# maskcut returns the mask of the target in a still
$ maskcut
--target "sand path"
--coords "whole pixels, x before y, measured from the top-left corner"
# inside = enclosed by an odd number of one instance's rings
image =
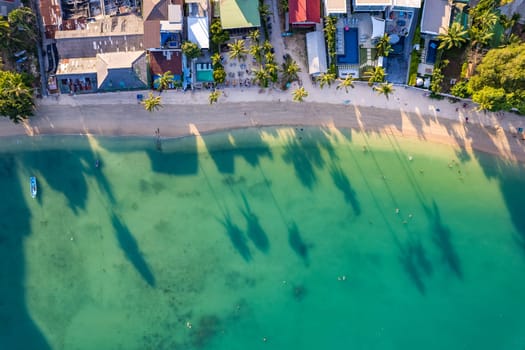
[[[333,87],[323,89],[311,88],[305,103],[292,102],[291,91],[283,92],[269,89],[261,92],[257,87],[225,89],[217,104],[208,105],[208,91],[188,93],[169,91],[162,94],[164,108],[154,113],[147,113],[136,101],[137,92],[127,92],[73,96],[62,95],[58,98],[49,98],[39,101],[36,115],[23,125],[15,125],[6,119],[0,120],[0,136],[51,134],[135,135],[152,136],[158,127],[163,137],[177,137],[235,128],[284,125],[311,125],[340,128],[350,128],[369,132],[388,133],[398,136],[410,137],[462,147],[469,151],[476,149],[498,155],[506,159],[525,162],[525,141],[521,135],[517,135],[518,128],[525,128],[525,119],[510,113],[502,114],[477,112],[471,102],[465,109],[462,103],[451,103],[447,100],[435,100],[424,96],[424,91],[418,89],[399,87],[388,100],[372,91],[366,84],[356,83],[356,87],[346,92]]]

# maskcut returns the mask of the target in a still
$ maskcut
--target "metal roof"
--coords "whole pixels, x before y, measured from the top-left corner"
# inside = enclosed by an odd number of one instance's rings
[[[258,8],[259,0],[220,0],[220,12],[221,22],[223,29],[249,28],[252,27],[260,27],[260,16]]]

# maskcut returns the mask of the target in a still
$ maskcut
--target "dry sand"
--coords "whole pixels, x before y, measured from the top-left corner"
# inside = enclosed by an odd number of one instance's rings
[[[465,148],[467,152],[476,149],[498,155],[508,160],[525,162],[525,139],[516,133],[519,127],[525,128],[525,120],[517,115],[507,113],[503,114],[477,112],[471,102],[465,109],[462,103],[451,103],[446,100],[434,100],[424,96],[424,91],[417,89],[398,87],[392,96],[388,99],[375,93],[365,84],[356,83],[355,89],[349,89],[348,93],[333,86],[322,90],[309,84],[309,95],[303,103],[292,102],[292,91],[261,90],[255,87],[225,89],[217,104],[209,105],[207,91],[190,93],[169,91],[162,94],[164,107],[159,111],[149,114],[137,103],[136,92],[128,92],[74,96],[63,95],[58,98],[52,97],[39,101],[36,115],[25,124],[13,125],[9,120],[1,120],[0,136],[56,134],[131,135],[153,136],[158,127],[162,137],[178,137],[235,128],[288,125],[305,125],[352,129],[369,132],[386,133],[401,137],[408,137]]]

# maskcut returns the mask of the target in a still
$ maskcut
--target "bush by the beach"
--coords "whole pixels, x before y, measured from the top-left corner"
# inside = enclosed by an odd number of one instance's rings
[[[32,89],[30,87],[30,79],[22,74],[8,71],[0,71],[0,115],[10,118],[13,122],[17,123],[24,120],[33,115],[34,105]]]

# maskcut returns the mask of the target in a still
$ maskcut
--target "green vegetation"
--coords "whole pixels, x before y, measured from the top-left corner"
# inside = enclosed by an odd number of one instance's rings
[[[413,50],[411,54],[409,70],[409,78],[408,85],[414,86],[416,85],[417,75],[417,70],[420,62],[421,56],[421,52],[417,50]]]
[[[288,84],[299,79],[298,74],[301,70],[299,66],[296,61],[293,60],[290,55],[285,56],[285,60],[282,64],[281,70],[282,74],[281,80],[283,89],[286,89]]]
[[[303,102],[306,97],[308,96],[308,93],[303,86],[293,91],[293,101],[298,102]]]
[[[470,96],[471,94],[469,89],[468,88],[468,82],[466,81],[460,81],[455,84],[451,89],[451,94],[458,97],[462,98],[466,98]]]
[[[150,91],[148,98],[142,101],[142,103],[145,109],[149,112],[153,112],[161,108],[162,106],[161,101],[161,97],[159,96],[155,96]]]
[[[449,50],[455,47],[461,47],[467,40],[467,35],[468,31],[463,29],[462,25],[458,22],[454,22],[450,27],[446,29],[446,34],[441,34],[437,37],[440,41],[439,49],[444,49]]]
[[[324,31],[326,39],[329,58],[330,64],[328,69],[328,73],[336,74],[336,44],[335,40],[337,19],[336,17],[328,16],[323,19],[325,24]]]
[[[229,52],[229,58],[233,60],[234,59],[238,59],[239,61],[243,61],[246,59],[246,55],[250,52],[246,49],[245,45],[245,41],[242,39],[238,39],[233,42],[228,44]]]
[[[333,73],[324,73],[326,74],[322,74],[317,77],[316,80],[318,82],[321,89],[326,85],[328,85],[329,88],[336,79],[336,75]]]
[[[225,82],[226,78],[226,72],[223,66],[221,64],[220,66],[214,67],[213,74],[213,78],[216,83],[221,84]]]
[[[345,79],[340,80],[339,83],[339,84],[336,89],[338,90],[341,89],[345,89],[345,92],[348,93],[348,88],[354,88],[354,80],[352,75],[348,74]]]
[[[157,85],[157,90],[161,93],[168,88],[170,83],[173,82],[174,76],[171,72],[172,71],[168,71],[163,73],[160,77],[156,78],[153,85]]]
[[[375,47],[377,51],[376,54],[376,58],[381,56],[386,57],[390,54],[389,53],[393,51],[392,47],[390,43],[390,39],[389,35],[385,33],[379,40],[376,45]]]
[[[386,74],[383,67],[377,66],[365,72],[365,77],[368,77],[368,86],[372,86],[376,83],[381,83],[385,81],[386,75]]]
[[[382,83],[379,85],[373,87],[375,88],[373,88],[379,95],[383,94],[387,99],[388,100],[390,95],[396,90],[393,87],[392,83]]]
[[[0,115],[10,118],[15,123],[22,121],[33,115],[34,107],[33,97],[29,82],[29,76],[14,72],[4,71],[0,71]]]
[[[417,72],[418,66],[420,62],[421,56],[421,49],[417,50],[413,49],[411,53],[410,63],[409,70],[409,78],[408,85],[415,86],[417,78]],[[412,43],[412,48],[415,45],[421,45],[420,24],[418,23],[417,27],[416,27]]]
[[[209,95],[208,100],[209,98],[209,103],[212,104],[218,102],[218,100],[222,93],[218,90],[213,90]]]
[[[185,54],[187,58],[191,60],[197,58],[201,55],[201,51],[198,45],[197,44],[192,42],[187,41],[182,44],[181,48],[183,53]]]
[[[221,22],[219,18],[215,18],[217,19],[214,19],[210,27],[211,39],[212,47],[215,52],[219,51],[219,47],[230,39],[229,33],[228,32],[223,30]]]
[[[480,104],[480,109],[491,110],[510,110],[514,108],[521,114],[525,114],[525,43],[518,45],[514,45],[502,48],[490,50],[477,67],[476,72],[477,74],[471,78],[468,84],[468,89],[473,92],[473,100]]]

